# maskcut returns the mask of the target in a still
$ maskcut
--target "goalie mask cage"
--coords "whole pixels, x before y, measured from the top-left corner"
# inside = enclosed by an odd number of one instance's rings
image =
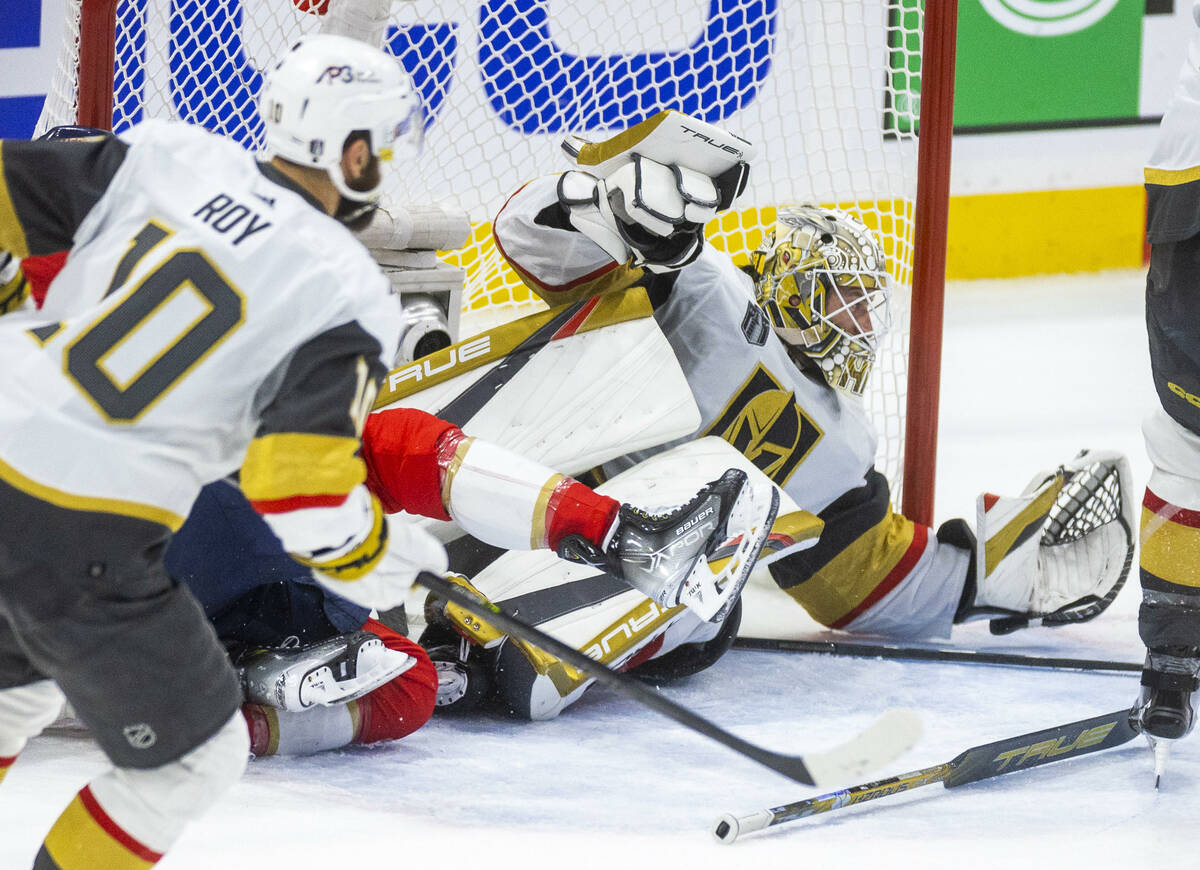
[[[707,226],[709,240],[744,263],[783,204],[811,201],[851,210],[880,234],[894,285],[894,325],[881,347],[866,398],[880,435],[879,469],[887,474],[907,515],[928,524],[932,519],[955,31],[956,0],[628,0],[393,0],[332,0],[375,8],[386,46],[409,70],[426,106],[426,145],[418,165],[392,168],[387,195],[398,201],[451,203],[465,209],[474,228],[465,249],[440,255],[466,271],[464,323],[481,312],[494,321],[541,308],[503,263],[490,241],[490,221],[508,195],[530,178],[568,168],[558,144],[569,132],[597,140],[669,107],[726,127],[759,146],[749,186],[736,208]],[[266,65],[301,34],[315,31],[349,6],[326,15],[326,0],[68,0],[64,43],[38,130],[70,122],[121,131],[147,117],[174,117],[198,123],[255,149],[263,136],[254,105]]]

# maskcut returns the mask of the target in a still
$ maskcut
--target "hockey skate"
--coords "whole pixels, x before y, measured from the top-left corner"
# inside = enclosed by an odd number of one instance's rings
[[[244,694],[248,701],[292,712],[308,709],[316,705],[331,706],[357,699],[402,674],[416,663],[416,659],[400,651],[389,649],[378,636],[366,631],[356,631],[303,647],[282,647],[255,652],[243,659],[238,668]]]
[[[721,478],[706,485],[690,502],[668,513],[655,516],[628,505],[621,505],[615,529],[603,550],[578,535],[566,537],[558,548],[560,557],[602,569],[642,592],[666,610],[684,604],[706,621],[721,622],[737,600],[769,534],[779,508],[779,492],[774,487],[752,488],[745,472],[729,468]],[[709,561],[722,548],[721,558]]]
[[[1190,733],[1194,726],[1193,694],[1200,685],[1200,650],[1182,647],[1148,651],[1141,679],[1142,691],[1133,712],[1154,753],[1155,765],[1155,788],[1159,785],[1172,744]]]
[[[462,606],[447,602],[429,592],[424,605],[425,628],[418,641],[427,651],[437,671],[438,683],[435,705],[438,713],[456,715],[470,711],[479,705],[490,692],[494,667],[494,655],[490,654],[507,636]],[[463,575],[447,574],[447,579],[481,601],[488,600]]]

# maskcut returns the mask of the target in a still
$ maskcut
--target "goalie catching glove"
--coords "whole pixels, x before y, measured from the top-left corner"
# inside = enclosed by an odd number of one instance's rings
[[[705,122],[668,109],[605,141],[593,144],[573,137],[563,143],[564,150],[574,159],[580,170],[565,172],[559,179],[558,199],[575,229],[587,236],[617,261],[659,272],[672,272],[694,261],[703,248],[705,223],[732,205],[746,185],[753,148],[750,143]]]
[[[992,621],[991,631],[999,634],[1026,627],[1032,619],[1050,627],[1093,619],[1111,604],[1125,582],[1133,561],[1133,503],[1129,489],[1130,471],[1126,457],[1114,452],[1085,451],[1055,471],[1038,474],[1020,497],[1009,498],[986,494],[978,498],[975,568],[955,622],[985,617],[1002,617]]]

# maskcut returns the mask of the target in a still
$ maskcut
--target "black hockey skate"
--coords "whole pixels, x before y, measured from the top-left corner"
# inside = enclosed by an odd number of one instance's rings
[[[1133,712],[1155,755],[1156,788],[1159,784],[1171,743],[1189,734],[1195,725],[1193,695],[1200,685],[1200,650],[1186,647],[1174,647],[1148,651],[1141,679],[1142,691]]]
[[[617,526],[604,552],[579,535],[568,536],[559,545],[559,557],[599,568],[631,585],[667,610],[683,603],[707,621],[720,621],[737,600],[771,528],[780,505],[777,489],[755,493],[744,471],[729,469],[721,478],[706,485],[689,503],[667,514],[652,515],[626,504],[620,507]],[[735,547],[728,561],[709,563],[706,558],[732,538]]]

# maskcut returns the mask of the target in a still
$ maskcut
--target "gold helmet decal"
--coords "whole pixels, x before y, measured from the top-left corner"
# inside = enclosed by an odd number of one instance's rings
[[[816,362],[830,385],[859,396],[864,390],[880,339],[890,326],[890,288],[883,250],[873,234],[861,221],[841,211],[809,205],[781,209],[775,225],[753,255],[758,299],[774,331],[783,341]]]

